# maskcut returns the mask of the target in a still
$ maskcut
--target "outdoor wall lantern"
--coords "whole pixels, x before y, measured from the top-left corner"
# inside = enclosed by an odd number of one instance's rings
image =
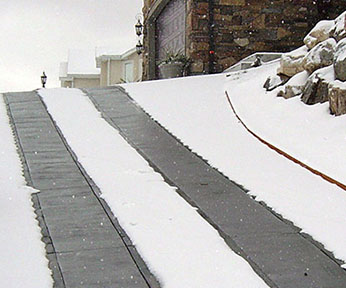
[[[47,81],[47,77],[44,71],[43,72],[43,76],[42,74],[41,79],[42,87],[45,88],[45,85]]]
[[[139,56],[142,53],[143,49],[143,44],[141,42],[141,36],[143,33],[143,25],[141,21],[142,17],[143,17],[141,13],[138,13],[135,18],[136,18],[137,22],[135,25],[135,28],[136,34],[138,38],[138,42],[136,46],[136,51]]]
[[[143,50],[143,46],[140,40],[138,40],[138,42],[136,46],[136,51],[139,56],[141,54]]]
[[[143,24],[141,22],[140,18],[138,18],[138,22],[136,23],[135,28],[137,36],[141,36],[143,32]]]

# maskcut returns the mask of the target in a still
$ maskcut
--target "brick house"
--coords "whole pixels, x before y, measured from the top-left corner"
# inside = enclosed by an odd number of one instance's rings
[[[321,19],[333,19],[346,9],[346,0],[340,0],[194,0],[144,0],[143,14],[144,18],[144,39],[143,80],[157,79],[157,63],[164,55],[166,50],[181,51],[191,58],[190,75],[220,72],[252,53],[264,51],[281,52],[289,51],[302,45],[302,40],[305,34]]]

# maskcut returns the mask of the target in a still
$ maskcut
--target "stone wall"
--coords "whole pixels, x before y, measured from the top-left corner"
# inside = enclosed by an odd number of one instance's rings
[[[326,18],[334,19],[344,10],[346,5],[344,0],[338,1],[332,0],[329,7],[317,5],[323,1],[299,0],[264,0],[260,1],[256,0],[216,0],[214,9],[215,17],[216,63],[216,71],[221,71],[226,68],[253,53],[262,51],[283,52],[289,51],[302,45],[302,40],[305,34],[320,20]],[[319,12],[323,7],[328,17]]]
[[[302,40],[305,34],[321,19],[335,19],[345,8],[345,0],[331,0],[330,4],[321,4],[322,0],[217,0],[211,1],[214,7],[209,7],[210,0],[186,0],[187,9],[186,26],[186,54],[192,59],[191,74],[198,74],[220,72],[252,53],[262,51],[283,52],[290,51],[302,45]],[[148,31],[144,31],[144,45],[145,51],[144,56],[143,79],[148,79],[148,63],[149,41],[146,36]],[[165,0],[144,0],[143,14],[144,14],[146,30],[148,25],[146,21],[148,13],[157,3]],[[211,60],[213,65],[209,66]]]

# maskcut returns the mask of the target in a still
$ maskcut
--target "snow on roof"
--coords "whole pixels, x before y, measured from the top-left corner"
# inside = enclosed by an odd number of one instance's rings
[[[71,75],[72,74],[100,74],[100,69],[96,67],[95,55],[95,51],[93,50],[88,50],[70,49],[68,55],[67,74]]]
[[[96,63],[97,67],[100,67],[102,62],[109,60],[126,60],[127,58],[128,57],[134,53],[136,53],[136,49],[135,47],[130,49],[123,53],[119,53],[119,49],[102,47],[98,47],[95,49],[95,53]]]
[[[134,53],[137,53],[136,50],[135,46],[134,48],[132,48],[128,50],[124,53],[122,54],[122,58],[124,58],[128,57]]]
[[[59,77],[67,77],[67,71],[68,63],[66,62],[62,62],[60,63],[59,72]]]
[[[118,49],[120,48],[104,47],[96,47],[95,50],[95,56],[97,57],[109,55],[121,55],[122,50]]]
[[[113,58],[117,58],[122,59],[127,57],[137,51],[135,50],[137,49],[133,48],[126,50],[126,52],[121,53],[119,49],[115,48],[99,47],[98,46],[95,50],[95,54],[96,58],[100,58],[101,57],[105,58],[109,57],[108,58],[112,57]]]

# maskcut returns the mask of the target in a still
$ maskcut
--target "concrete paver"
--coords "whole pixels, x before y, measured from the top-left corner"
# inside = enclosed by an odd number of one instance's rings
[[[27,182],[41,192],[33,195],[34,205],[42,231],[42,239],[45,243],[50,267],[53,271],[54,287],[124,287],[128,288],[159,287],[158,283],[149,271],[105,202],[98,197],[100,192],[96,186],[75,158],[54,124],[40,98],[35,91],[21,93],[6,93],[5,98],[22,159]]]
[[[295,287],[321,287],[346,288],[346,272],[340,267],[335,259],[326,253],[318,244],[302,235],[290,222],[275,214],[271,210],[252,199],[243,188],[235,184],[216,170],[212,168],[202,159],[193,153],[152,119],[119,87],[104,89],[86,89],[85,91],[106,120],[114,127],[119,130],[122,136],[146,159],[157,172],[161,173],[168,183],[178,187],[178,193],[194,206],[198,208],[199,213],[212,225],[216,228],[229,246],[235,251],[244,257],[258,274],[263,278],[270,287],[290,288]]]

